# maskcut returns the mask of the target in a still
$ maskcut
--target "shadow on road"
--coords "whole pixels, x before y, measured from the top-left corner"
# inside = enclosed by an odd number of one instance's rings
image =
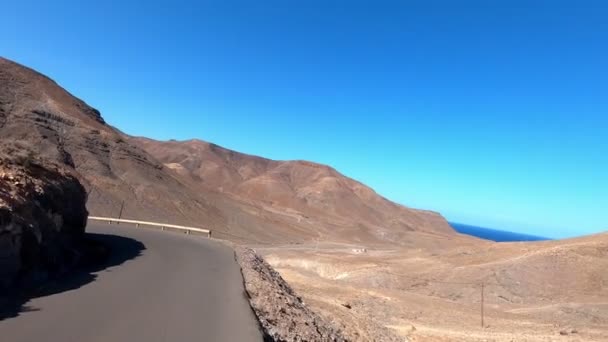
[[[42,286],[24,293],[13,295],[6,299],[0,298],[0,321],[4,319],[16,317],[22,312],[38,311],[39,309],[26,305],[31,299],[41,297],[48,296],[67,291],[77,289],[96,280],[98,276],[96,273],[108,268],[120,265],[127,261],[140,256],[145,248],[144,244],[134,239],[125,237],[107,234],[86,233],[85,240],[91,252],[89,256],[85,258],[81,266],[71,272],[55,278],[47,282]]]

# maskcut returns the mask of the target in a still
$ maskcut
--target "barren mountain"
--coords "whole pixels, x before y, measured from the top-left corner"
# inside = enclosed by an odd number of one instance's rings
[[[302,161],[280,162],[241,154],[199,141],[161,143],[141,138],[131,138],[106,123],[99,112],[69,93],[52,80],[35,71],[5,59],[0,59],[0,139],[7,142],[17,142],[44,156],[74,169],[89,193],[88,208],[92,215],[118,216],[124,200],[123,217],[164,221],[207,227],[226,237],[252,242],[295,242],[321,238],[339,241],[358,241],[403,243],[412,240],[404,236],[413,233],[456,235],[440,214],[406,208],[386,200],[364,185],[346,177],[327,166]]]
[[[382,197],[365,185],[341,174],[331,167],[306,161],[277,161],[240,153],[201,140],[175,141],[162,142],[144,138],[132,138],[132,140],[165,165],[204,188],[211,189],[230,195],[239,199],[264,205],[275,210],[305,217],[327,217],[328,222],[347,222],[352,226],[362,225],[373,227],[385,234],[400,230],[421,231],[449,234],[454,231],[438,213],[411,209],[394,203]]]
[[[213,222],[221,222],[218,212],[202,198],[191,194],[173,174],[166,172],[161,164],[137,147],[127,142],[122,133],[105,123],[99,112],[63,89],[50,79],[32,70],[5,59],[0,59],[0,138],[3,142],[16,142],[47,158],[75,169],[89,193],[89,209],[92,214],[117,216],[123,199],[127,205],[125,213],[134,216],[155,219],[179,217],[181,221],[193,222],[202,217]]]

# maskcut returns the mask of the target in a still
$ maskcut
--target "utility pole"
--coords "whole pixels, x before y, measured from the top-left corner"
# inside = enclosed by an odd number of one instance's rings
[[[484,328],[484,289],[485,285],[483,281],[481,284],[481,327]]]
[[[123,211],[124,205],[124,199],[121,203],[120,211],[119,212],[118,219],[121,219]],[[116,223],[119,224],[119,222]]]

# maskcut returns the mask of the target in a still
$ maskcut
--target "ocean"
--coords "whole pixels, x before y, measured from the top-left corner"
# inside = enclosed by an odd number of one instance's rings
[[[450,222],[450,224],[457,232],[473,236],[484,239],[500,242],[530,241],[534,241],[551,240],[547,238],[536,236],[506,231],[480,227],[457,223]]]

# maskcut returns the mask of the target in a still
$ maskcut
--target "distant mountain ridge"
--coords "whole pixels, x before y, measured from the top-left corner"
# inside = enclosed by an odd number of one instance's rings
[[[244,241],[269,243],[302,241],[319,238],[340,241],[380,243],[415,243],[412,234],[420,233],[447,236],[457,236],[444,218],[436,213],[411,209],[388,201],[363,184],[344,176],[329,166],[303,161],[276,161],[240,153],[198,140],[161,142],[128,136],[106,123],[100,112],[73,96],[48,77],[11,61],[0,58],[0,139],[27,145],[37,153],[74,169],[89,193],[88,206],[91,214],[116,216],[123,200],[125,204],[124,216],[129,217],[204,226]]]
[[[372,189],[359,182],[345,176],[331,167],[307,161],[277,161],[232,151],[211,143],[198,140],[160,142],[146,138],[132,138],[133,141],[169,168],[203,187],[229,194],[243,200],[260,202],[265,205],[301,213],[307,216],[330,215],[337,219],[347,217],[358,222],[365,222],[371,225],[391,227],[399,227],[403,229],[451,232],[451,227],[441,221],[439,214],[414,210],[391,202],[379,195]]]

